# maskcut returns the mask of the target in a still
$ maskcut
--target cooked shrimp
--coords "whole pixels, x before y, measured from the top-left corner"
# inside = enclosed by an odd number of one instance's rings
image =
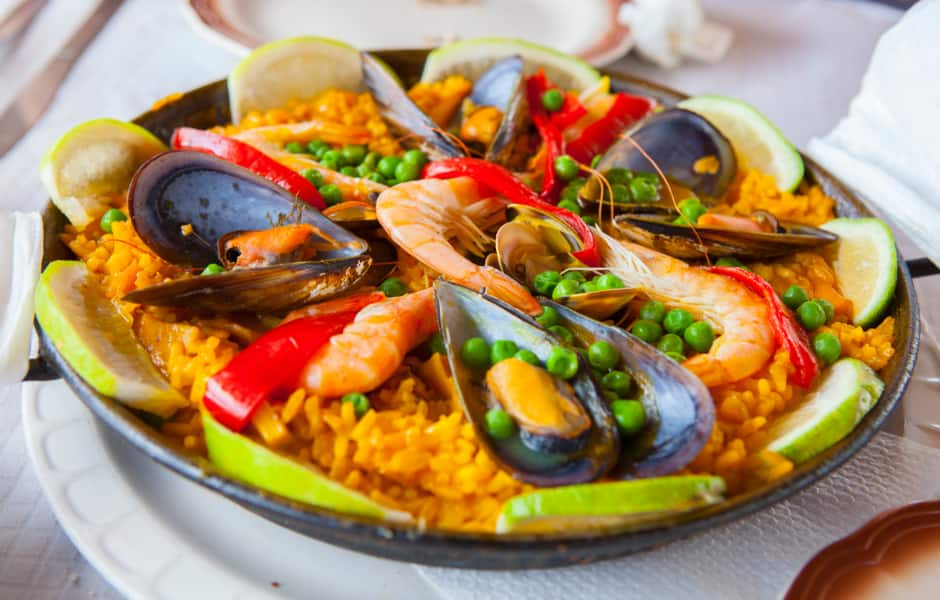
[[[497,197],[481,198],[476,184],[471,178],[460,177],[447,180],[423,180],[404,183],[388,189],[379,196],[376,206],[378,220],[393,242],[421,262],[448,279],[474,289],[484,289],[490,294],[530,314],[541,313],[541,307],[527,289],[509,276],[494,268],[475,264],[462,255],[466,252],[482,257],[493,241],[484,231],[501,222],[504,216],[505,201]]]
[[[764,302],[737,282],[688,265],[684,262],[647,248],[630,243],[616,240],[601,232],[594,231],[604,264],[628,286],[672,308],[684,308],[696,317],[707,321],[719,335],[709,352],[691,357],[682,364],[695,374],[709,387],[727,384],[748,377],[763,367],[770,358],[775,348],[768,310]]]
[[[384,383],[401,364],[408,353],[438,329],[433,288],[423,290],[370,305],[361,310],[353,322],[314,355],[306,367],[301,380],[308,392],[323,398],[332,398],[355,392],[369,392]]]
[[[320,139],[333,145],[352,144],[368,144],[372,139],[372,133],[365,127],[344,125],[315,119],[307,121],[287,124],[281,124],[251,128],[234,134],[232,137],[252,145],[261,144],[273,145],[279,147],[285,142],[290,141],[308,142],[314,139]]]

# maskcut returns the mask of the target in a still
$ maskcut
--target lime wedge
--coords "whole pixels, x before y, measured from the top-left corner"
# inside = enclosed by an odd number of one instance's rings
[[[239,123],[249,111],[263,111],[284,107],[292,100],[303,101],[312,99],[319,93],[330,88],[361,92],[364,88],[359,52],[356,48],[339,41],[323,37],[301,36],[281,40],[266,44],[254,50],[238,64],[228,77],[228,88],[232,119],[233,123]]]
[[[687,99],[679,103],[679,107],[699,114],[712,123],[731,141],[742,167],[754,169],[773,176],[780,191],[793,191],[803,179],[804,165],[800,154],[777,127],[753,106],[742,101],[715,95],[702,95]]]
[[[203,422],[206,443],[210,461],[222,474],[279,495],[298,501],[348,514],[399,522],[407,522],[412,519],[408,513],[387,508],[325,476],[314,468],[278,454],[244,436],[229,430],[204,411]]]
[[[167,147],[149,131],[137,125],[113,119],[96,119],[78,125],[59,138],[46,153],[40,164],[41,179],[53,202],[74,226],[82,228],[105,212],[109,207],[108,197],[124,193],[137,167],[153,155],[166,151]]]
[[[68,362],[88,384],[102,394],[114,398],[130,407],[165,417],[190,403],[173,388],[151,362],[150,357],[134,336],[130,326],[117,309],[103,294],[97,282],[82,262],[74,261],[56,261],[49,264],[41,276],[35,292],[36,317],[45,332]]]
[[[884,384],[869,366],[854,358],[843,358],[835,363],[825,372],[814,390],[796,410],[776,421],[768,432],[768,449],[778,453],[796,463],[801,463],[832,446],[848,434],[874,405],[884,389]]]
[[[853,322],[859,326],[866,327],[874,324],[883,313],[893,298],[897,279],[898,259],[894,240],[891,230],[883,221],[873,218],[839,218],[825,224],[821,227],[837,235],[841,238],[834,246],[832,262],[842,293],[853,302],[854,309]]]
[[[726,489],[723,478],[707,475],[683,475],[625,481],[584,484],[539,490],[513,497],[504,504],[497,526],[497,532],[555,532],[586,529],[646,522],[720,502]]]
[[[501,59],[515,55],[521,56],[525,62],[524,72],[529,75],[543,67],[549,80],[566,90],[582,91],[596,84],[601,77],[600,73],[589,64],[579,58],[527,41],[509,38],[475,38],[444,45],[433,51],[427,57],[421,79],[422,83],[442,80],[450,75],[458,74],[474,81],[488,68]]]

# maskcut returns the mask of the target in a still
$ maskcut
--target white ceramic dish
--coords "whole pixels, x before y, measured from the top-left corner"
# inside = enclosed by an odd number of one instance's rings
[[[405,598],[416,600],[440,598],[413,566],[369,557],[308,539],[251,514],[225,499],[171,473],[96,424],[93,417],[63,381],[23,384],[22,409],[26,446],[37,477],[59,523],[86,558],[121,594],[130,598],[165,600],[220,598],[256,599],[279,598]]]
[[[433,47],[453,40],[487,36],[523,38],[580,56],[597,66],[607,64],[625,55],[631,44],[629,29],[618,23],[616,16],[622,0],[538,0],[342,0],[269,0],[262,2],[251,0],[180,0],[192,26],[241,55],[264,42],[297,35],[320,35],[342,40],[362,49]]]

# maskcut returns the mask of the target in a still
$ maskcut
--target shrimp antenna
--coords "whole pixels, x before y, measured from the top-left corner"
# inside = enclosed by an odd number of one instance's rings
[[[609,181],[603,173],[587,164],[582,163],[577,163],[580,169],[588,173],[592,176],[598,178],[602,185],[605,189],[610,198],[610,218],[612,223],[614,216],[614,204],[612,186]],[[598,205],[597,219],[599,223],[602,219],[604,200],[605,195],[602,191],[600,195],[600,201]]]

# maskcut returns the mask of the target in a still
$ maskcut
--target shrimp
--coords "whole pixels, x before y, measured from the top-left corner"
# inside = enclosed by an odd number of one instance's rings
[[[438,329],[433,288],[428,289],[368,305],[360,311],[353,322],[315,353],[305,368],[301,380],[308,392],[323,398],[335,398],[351,392],[369,392],[384,383],[396,370],[409,352]]]
[[[530,314],[541,313],[541,306],[525,287],[504,273],[494,268],[475,264],[462,255],[462,250],[482,257],[493,240],[482,231],[501,222],[504,216],[505,201],[497,197],[481,198],[477,185],[471,178],[459,177],[446,180],[427,179],[400,184],[383,192],[376,202],[377,218],[392,241],[416,259],[454,282],[476,289],[484,289],[488,293]]]
[[[750,376],[765,365],[775,349],[774,337],[766,304],[740,284],[731,279],[713,274],[691,266],[680,260],[638,245],[617,240],[595,229],[595,234],[605,267],[624,281],[625,285],[669,306],[687,309],[696,317],[707,321],[719,335],[709,352],[693,356],[682,364],[700,378],[706,386],[711,387],[731,383]]]

